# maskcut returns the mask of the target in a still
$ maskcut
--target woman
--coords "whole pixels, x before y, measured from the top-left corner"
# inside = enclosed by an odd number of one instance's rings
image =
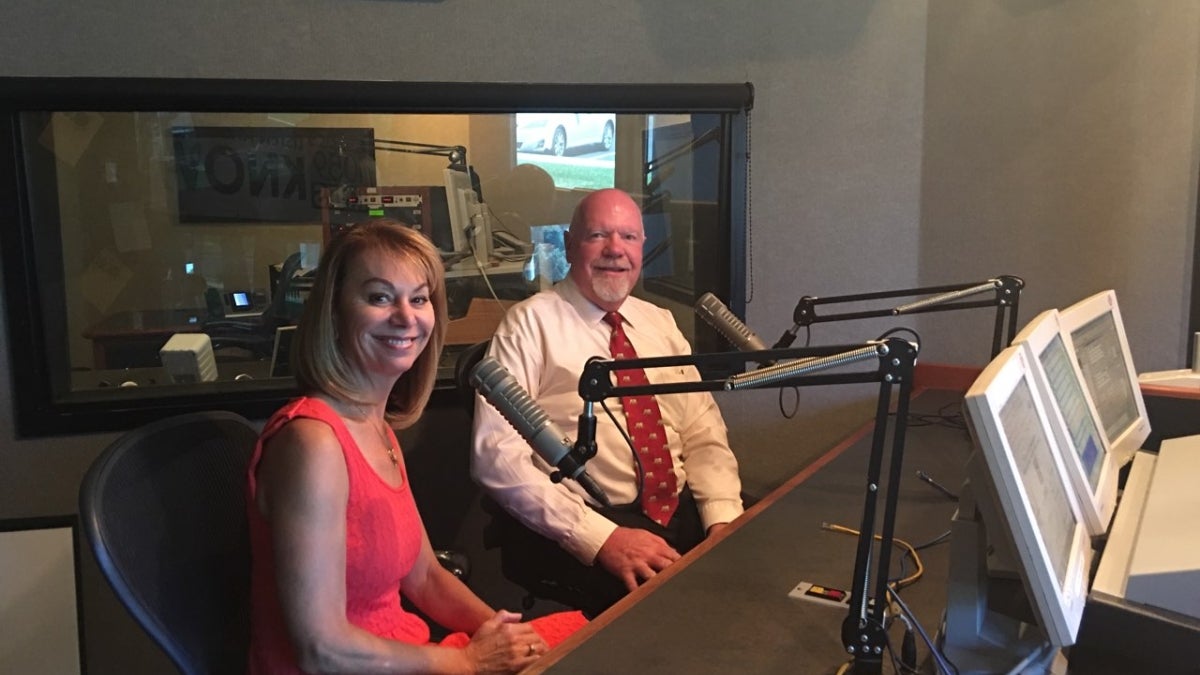
[[[338,672],[371,673],[503,673],[523,669],[548,649],[547,641],[515,614],[491,609],[437,561],[414,504],[402,456],[392,427],[408,427],[419,417],[433,389],[447,322],[444,274],[438,252],[424,236],[397,221],[379,220],[353,227],[329,245],[297,329],[293,365],[302,396],[288,403],[267,422],[248,470],[249,513],[253,551],[251,673]],[[399,605],[401,593],[428,617],[456,633],[439,645],[429,644],[429,626]],[[582,617],[564,614],[545,618],[559,640],[584,621]]]

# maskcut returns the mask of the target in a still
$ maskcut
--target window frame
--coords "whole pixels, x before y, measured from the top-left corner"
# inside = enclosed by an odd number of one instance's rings
[[[725,288],[704,288],[729,298],[731,310],[744,316],[745,298],[746,169],[732,168],[735,156],[748,160],[745,133],[754,93],[752,84],[586,84],[486,83],[141,78],[49,78],[0,77],[0,223],[0,247],[13,405],[18,438],[86,432],[126,430],[161,417],[204,409],[229,409],[254,420],[266,417],[296,392],[291,388],[277,385],[248,387],[243,392],[186,392],[186,385],[155,387],[155,396],[88,401],[56,401],[55,378],[62,378],[63,365],[51,363],[52,354],[66,354],[66,317],[44,309],[43,302],[64,297],[61,235],[58,231],[35,233],[35,223],[57,222],[57,213],[33,213],[34,205],[57,205],[57,199],[34,199],[29,190],[56,189],[54,170],[40,169],[49,175],[33,175],[22,144],[22,114],[77,111],[118,112],[156,111],[245,112],[276,110],[315,113],[447,113],[462,114],[593,111],[636,114],[673,112],[731,114],[735,124],[724,126],[720,183],[720,223],[730,235],[726,270],[716,276]],[[715,333],[697,324],[696,352],[725,350]]]

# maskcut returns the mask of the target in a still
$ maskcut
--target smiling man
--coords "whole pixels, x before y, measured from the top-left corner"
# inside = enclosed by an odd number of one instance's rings
[[[554,484],[548,478],[551,469],[489,403],[477,398],[472,473],[504,511],[496,520],[505,569],[538,582],[537,592],[595,615],[678,559],[684,553],[742,513],[737,462],[728,445],[725,425],[710,393],[643,396],[607,403],[615,420],[597,414],[597,456],[587,464],[588,473],[601,485],[615,507],[599,507],[572,481]],[[690,353],[690,347],[668,311],[630,295],[640,277],[645,236],[639,207],[626,193],[609,188],[589,194],[577,207],[565,239],[570,272],[565,280],[513,307],[495,333],[489,350],[561,429],[574,430],[583,405],[578,393],[578,379],[588,358],[640,358]],[[678,382],[700,379],[694,367],[616,371],[621,384]]]

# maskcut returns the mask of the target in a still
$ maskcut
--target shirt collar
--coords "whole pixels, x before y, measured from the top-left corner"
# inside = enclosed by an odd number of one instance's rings
[[[589,325],[598,325],[603,323],[603,318],[607,312],[594,304],[583,295],[571,277],[568,276],[554,286],[554,290],[559,293],[562,298],[572,306],[583,321]],[[636,326],[638,321],[637,306],[629,296],[618,310],[627,325]]]

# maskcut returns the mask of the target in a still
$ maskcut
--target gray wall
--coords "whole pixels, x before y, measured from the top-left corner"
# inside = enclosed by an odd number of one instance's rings
[[[567,82],[754,82],[749,324],[770,341],[789,325],[797,297],[952,283],[1014,273],[1028,281],[1022,318],[1104,288],[1117,288],[1140,370],[1181,368],[1185,351],[1196,191],[1196,85],[1200,6],[1185,0],[1151,3],[1044,0],[817,1],[633,0],[564,3],[547,0],[237,0],[179,3],[127,0],[97,4],[44,0],[7,3],[0,29],[0,55],[10,76],[134,76]],[[749,491],[761,494],[867,418],[871,391],[802,391],[797,419],[781,418],[773,391],[722,397]],[[26,441],[12,438],[11,390],[0,389],[0,519],[74,512],[79,477],[112,435]],[[156,662],[142,649],[92,575],[84,584],[90,672],[145,672]],[[931,315],[911,324],[923,334],[925,361],[983,364],[987,359],[991,316]],[[813,343],[858,342],[900,323],[817,326]],[[0,371],[9,372],[7,353],[0,355]],[[780,448],[777,438],[802,439]]]
[[[1015,273],[1028,283],[1021,305],[1026,320],[1047,307],[1062,307],[1099,289],[1116,288],[1139,372],[1181,368],[1188,347],[1187,316],[1190,301],[1197,183],[1196,102],[1200,5],[1193,2],[957,2],[930,2],[922,165],[919,275],[923,283],[997,273]],[[964,347],[981,341],[961,339],[954,331],[929,332],[933,348],[965,361]]]

